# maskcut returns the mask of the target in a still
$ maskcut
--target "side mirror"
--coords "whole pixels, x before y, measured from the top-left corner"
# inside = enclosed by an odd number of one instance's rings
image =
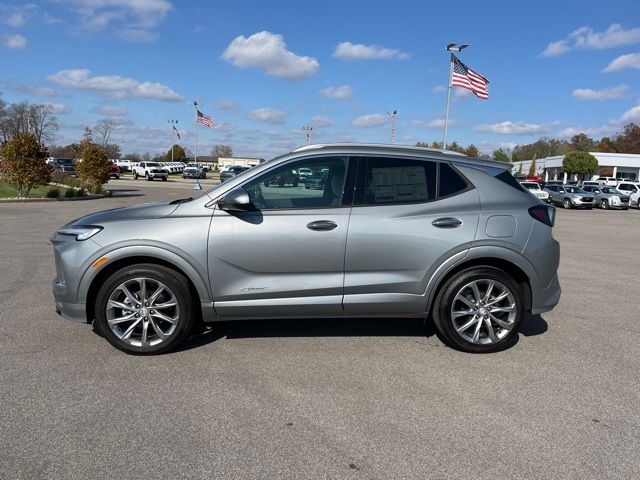
[[[250,211],[255,209],[247,191],[241,188],[236,188],[228,193],[216,203],[221,210],[228,211],[237,212]]]

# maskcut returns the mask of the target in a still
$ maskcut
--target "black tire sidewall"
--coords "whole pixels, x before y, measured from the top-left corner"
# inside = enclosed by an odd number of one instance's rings
[[[111,345],[126,353],[142,355],[158,354],[169,350],[177,346],[188,338],[195,321],[194,303],[188,287],[188,283],[185,277],[171,269],[163,266],[151,264],[141,264],[127,267],[117,271],[104,282],[96,297],[95,308],[95,326]],[[119,339],[111,330],[108,325],[105,312],[108,299],[115,288],[123,282],[136,277],[147,277],[164,283],[175,295],[179,308],[180,314],[178,324],[171,338],[157,345],[148,347],[135,347]]]
[[[436,328],[446,342],[451,346],[462,351],[476,353],[485,353],[499,350],[511,343],[518,334],[524,317],[524,299],[520,288],[510,275],[495,267],[483,266],[477,266],[457,273],[450,278],[441,289],[434,303],[433,312],[433,317]],[[474,344],[465,340],[457,334],[451,321],[450,312],[454,297],[462,286],[475,280],[495,280],[500,282],[510,289],[516,301],[517,309],[515,324],[509,333],[502,339],[495,343],[487,345]]]

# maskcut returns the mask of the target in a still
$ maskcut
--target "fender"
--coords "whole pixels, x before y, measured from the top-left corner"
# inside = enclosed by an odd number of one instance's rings
[[[528,277],[532,291],[539,289],[539,277],[532,263],[518,252],[505,247],[492,245],[493,246],[479,246],[470,248],[465,252],[461,252],[451,257],[438,268],[431,277],[428,282],[425,294],[427,296],[426,311],[429,312],[432,306],[436,292],[441,283],[454,268],[464,263],[475,259],[486,258],[491,258],[506,261],[513,264],[521,269]]]
[[[128,245],[124,242],[101,249],[89,258],[82,266],[83,274],[78,284],[77,291],[78,301],[85,302],[90,285],[102,268],[94,269],[90,266],[98,259],[105,256],[110,260],[105,264],[107,266],[118,260],[136,256],[153,257],[171,264],[182,270],[191,281],[195,287],[201,302],[211,303],[211,294],[208,282],[204,279],[202,275],[193,265],[198,263],[190,255],[172,245],[153,241],[149,241],[142,244]]]

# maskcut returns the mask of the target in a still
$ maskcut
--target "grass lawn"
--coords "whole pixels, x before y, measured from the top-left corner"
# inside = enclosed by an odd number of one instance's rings
[[[18,193],[16,189],[10,184],[3,180],[0,180],[0,198],[7,198],[18,197]],[[52,188],[55,187],[47,185],[48,186],[41,186],[33,188],[30,192],[29,195],[30,198],[46,197],[46,193]],[[61,198],[67,189],[60,187],[56,187],[59,189]]]

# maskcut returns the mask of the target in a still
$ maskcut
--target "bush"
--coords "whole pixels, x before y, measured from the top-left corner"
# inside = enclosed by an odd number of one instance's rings
[[[80,187],[80,181],[76,178],[72,177],[66,173],[58,171],[54,171],[51,176],[51,182],[67,185],[73,187]]]
[[[82,161],[77,166],[78,177],[81,183],[92,193],[96,193],[100,192],[103,184],[108,182],[110,174],[111,166],[106,150],[102,147],[90,141],[83,141]]]
[[[587,152],[575,151],[574,152],[568,153],[563,160],[563,165],[562,169],[564,173],[581,175],[588,174],[593,174],[597,172],[599,167],[596,157]]]
[[[54,188],[51,188],[47,191],[46,196],[48,198],[59,198],[60,196],[60,190],[56,187],[52,187]]]
[[[44,185],[49,184],[52,168],[46,164],[47,149],[39,143],[35,135],[28,133],[22,133],[14,136],[12,140],[7,141],[0,152],[0,156],[4,158],[0,165],[0,173],[9,183],[13,184],[18,191],[19,197],[27,197],[31,189],[39,185]]]
[[[71,188],[68,188],[65,192],[64,197],[67,198],[72,198],[76,196],[76,192],[75,189]]]

